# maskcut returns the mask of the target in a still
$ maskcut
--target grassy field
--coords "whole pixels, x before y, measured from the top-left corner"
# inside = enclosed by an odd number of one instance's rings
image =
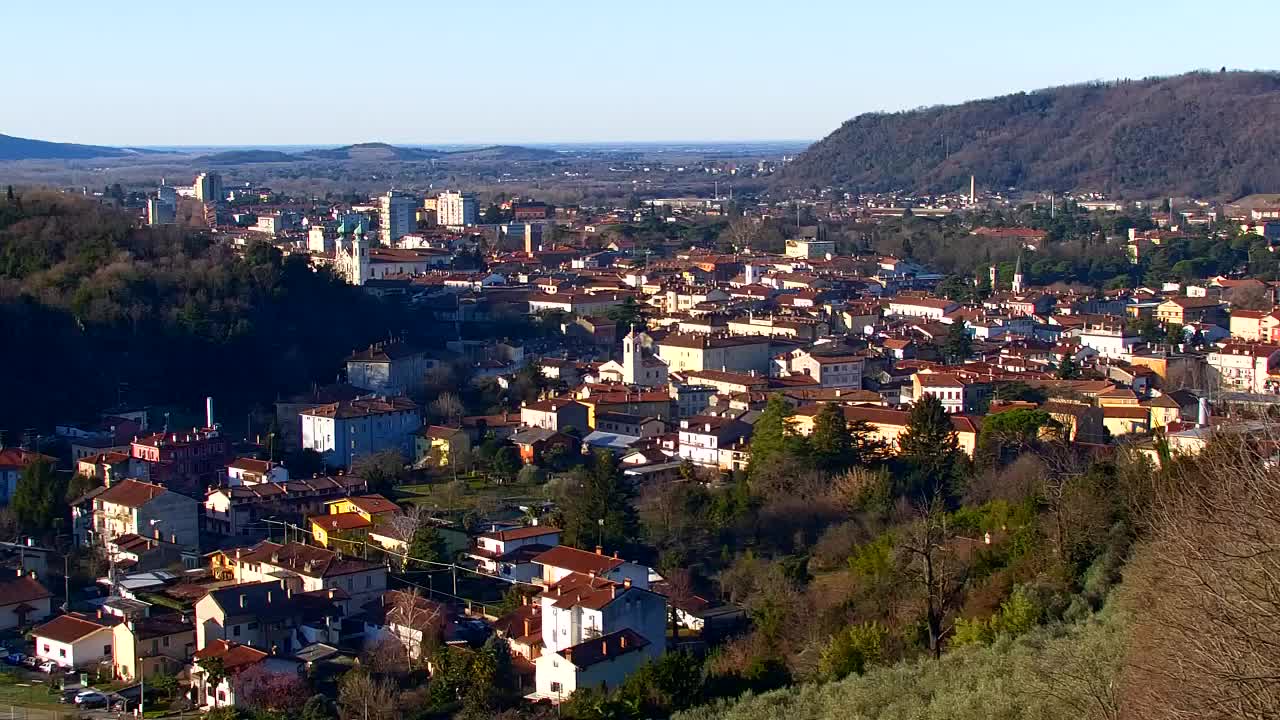
[[[488,512],[514,506],[545,501],[547,497],[547,485],[512,483],[497,484],[479,477],[462,480],[399,486],[395,489],[395,501],[426,505],[442,512],[456,511],[465,512],[474,510]]]

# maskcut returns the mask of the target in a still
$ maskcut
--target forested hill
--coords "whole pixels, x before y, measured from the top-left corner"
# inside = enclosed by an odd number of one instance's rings
[[[903,189],[938,192],[966,189],[973,174],[980,188],[1001,189],[1008,187],[1039,190],[1099,190],[1125,197],[1155,197],[1167,195],[1234,196],[1280,187],[1280,132],[1280,74],[1259,72],[1201,72],[1166,78],[1068,86],[899,113],[868,113],[852,119],[800,155],[779,177],[783,188],[834,185],[865,190]]]
[[[305,257],[285,257],[265,244],[250,248],[243,259],[198,231],[178,227],[138,228],[128,216],[81,197],[32,191],[11,201],[0,195],[0,331],[6,352],[0,353],[0,377],[7,379],[0,407],[0,431],[89,418],[115,403],[198,405],[205,394],[220,398],[225,412],[269,405],[279,393],[297,392],[316,382],[333,382],[346,353],[390,334],[433,329],[325,272],[312,272]]]

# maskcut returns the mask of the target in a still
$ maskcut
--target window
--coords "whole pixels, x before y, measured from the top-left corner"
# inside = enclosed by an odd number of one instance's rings
[[[153,640],[151,644],[151,650],[152,654],[158,653],[159,648],[159,644],[157,640]]]
[[[561,683],[557,682],[553,682],[549,685],[552,692],[559,693],[561,692],[562,687]]]
[[[61,648],[60,650],[59,648],[59,656],[63,658],[67,656],[65,648]]]
[[[369,589],[372,585],[372,577],[370,576],[366,576],[365,579],[365,587]]]
[[[241,634],[241,629],[240,625],[235,625],[233,628],[233,636],[238,638]]]
[[[169,647],[170,643],[170,637],[166,635],[163,639],[163,646],[165,647]]]
[[[103,655],[112,655],[112,647],[109,643],[103,646]]]
[[[248,624],[248,630],[252,631],[258,629],[259,625],[257,622],[252,622]]]
[[[43,645],[43,653],[47,654],[48,653],[50,652],[50,647],[47,643]]]

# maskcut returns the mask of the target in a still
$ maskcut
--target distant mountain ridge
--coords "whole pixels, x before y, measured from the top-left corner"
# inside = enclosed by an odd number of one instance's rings
[[[800,154],[778,177],[782,187],[837,186],[867,190],[953,191],[967,188],[970,174],[982,189],[1099,190],[1120,196],[1149,197],[1165,195],[1238,196],[1280,188],[1280,74],[1269,72],[1197,72],[1172,77],[1067,86],[898,113],[870,113],[857,116]]]
[[[64,160],[132,156],[160,151],[140,150],[126,148],[43,141],[0,134],[0,161],[43,159],[60,159]]]

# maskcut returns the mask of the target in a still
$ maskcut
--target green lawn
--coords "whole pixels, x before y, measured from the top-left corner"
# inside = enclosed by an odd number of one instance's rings
[[[395,488],[394,499],[400,502],[423,504],[444,511],[465,511],[477,509],[492,509],[497,507],[519,505],[546,500],[545,486],[515,483],[497,484],[478,478],[466,480],[466,489],[460,492],[447,482],[427,484],[401,485]]]
[[[37,684],[23,680],[18,680],[11,674],[0,674],[0,706],[9,705],[59,711],[70,713],[66,705],[60,705],[57,701],[58,694],[50,694],[48,684]]]

